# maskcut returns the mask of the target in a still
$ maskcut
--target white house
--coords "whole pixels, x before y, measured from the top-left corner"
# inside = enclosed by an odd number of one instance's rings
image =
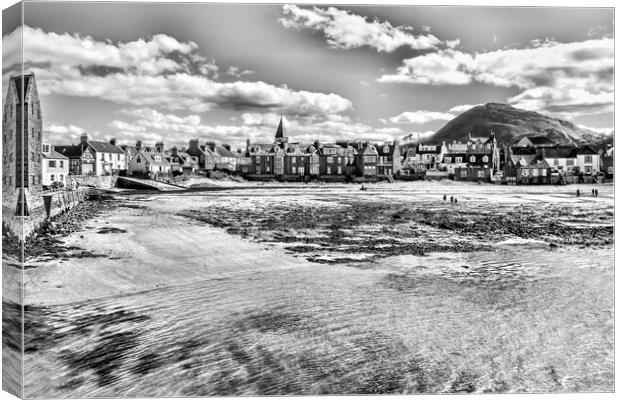
[[[600,171],[601,167],[601,162],[600,155],[595,149],[588,145],[584,145],[579,147],[576,152],[576,164],[579,169],[579,171],[587,174]]]
[[[163,154],[154,152],[138,151],[130,161],[129,166],[128,174],[135,176],[149,176],[153,177],[159,175],[165,175],[170,173],[171,165]]]
[[[69,158],[55,151],[53,147],[48,143],[44,143],[42,146],[42,186],[49,186],[56,182],[60,182],[64,186],[66,183],[66,178],[69,173]]]

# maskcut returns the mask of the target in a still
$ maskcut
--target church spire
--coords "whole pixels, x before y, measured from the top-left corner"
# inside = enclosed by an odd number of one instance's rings
[[[281,118],[276,132],[275,137],[276,140],[285,138],[284,137],[283,130],[283,125],[282,116]]]

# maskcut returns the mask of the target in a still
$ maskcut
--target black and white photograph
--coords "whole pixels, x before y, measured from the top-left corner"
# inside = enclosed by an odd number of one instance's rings
[[[3,4],[2,25],[2,389],[19,398],[131,398],[166,397],[560,393],[612,395],[615,390],[614,152],[615,116],[615,10],[611,1],[605,5],[495,4],[389,4],[30,1]]]

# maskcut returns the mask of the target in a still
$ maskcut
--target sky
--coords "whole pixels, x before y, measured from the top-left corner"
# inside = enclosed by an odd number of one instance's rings
[[[612,8],[371,6],[263,4],[65,3],[47,2],[25,2],[23,27],[13,9],[3,11],[2,42],[4,99],[9,76],[19,69],[21,39],[24,44],[24,71],[34,72],[41,97],[45,140],[54,144],[76,143],[83,131],[93,139],[108,140],[113,137],[122,143],[165,141],[166,145],[187,146],[189,139],[214,140],[240,148],[246,141],[271,143],[280,117],[284,118],[285,133],[291,140],[332,142],[343,139],[370,139],[380,142],[409,137],[428,137],[451,119],[477,104],[499,102],[561,118],[599,133],[612,134],[614,117],[614,21]]]

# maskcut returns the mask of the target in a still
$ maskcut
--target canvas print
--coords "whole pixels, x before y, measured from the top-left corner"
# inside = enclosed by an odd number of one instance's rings
[[[614,9],[610,7],[479,7],[451,6],[24,1],[3,10],[2,64],[2,388],[20,398],[174,397],[197,396],[614,392]]]

